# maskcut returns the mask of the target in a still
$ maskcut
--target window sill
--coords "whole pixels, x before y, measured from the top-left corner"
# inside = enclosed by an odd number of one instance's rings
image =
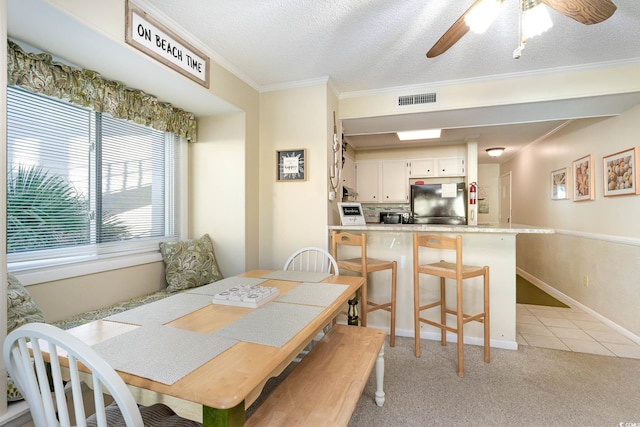
[[[162,255],[157,251],[95,258],[58,265],[51,265],[32,268],[19,268],[9,265],[8,270],[25,286],[65,279],[80,276],[93,274],[113,270],[162,261]]]

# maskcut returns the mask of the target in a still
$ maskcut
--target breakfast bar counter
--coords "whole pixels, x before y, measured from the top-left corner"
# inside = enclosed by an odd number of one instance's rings
[[[363,225],[329,226],[329,238],[332,230],[337,230],[367,235],[367,257],[398,262],[396,334],[400,336],[414,336],[413,315],[413,233],[429,234],[440,234],[446,236],[463,235],[463,263],[490,267],[491,346],[496,348],[517,349],[516,330],[516,234],[552,234],[555,230],[524,225],[505,224],[469,226],[463,225],[399,224],[367,224]],[[368,300],[373,301],[384,301],[389,299],[390,271],[369,273]],[[472,313],[481,311],[482,299],[482,278],[465,279],[465,295],[464,300],[465,312]],[[421,279],[421,301],[438,300],[437,277],[423,277]],[[465,343],[483,345],[482,325],[474,322],[464,325]],[[389,329],[389,313],[383,311],[368,313],[367,326]],[[439,340],[440,332],[437,328],[421,323],[421,338]],[[434,262],[444,258],[450,260],[449,254],[440,254],[435,251],[429,253],[423,250],[421,254],[421,262]],[[338,258],[359,257],[359,248],[340,246]],[[448,286],[447,298],[452,304],[455,300],[455,286]],[[439,316],[438,310],[432,310],[423,313],[434,320]],[[342,270],[341,275],[350,273]]]

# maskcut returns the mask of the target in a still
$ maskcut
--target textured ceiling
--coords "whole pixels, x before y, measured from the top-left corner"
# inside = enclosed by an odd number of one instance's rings
[[[273,0],[267,1],[245,0],[140,0],[187,31],[228,64],[233,70],[260,89],[328,76],[335,88],[342,93],[535,71],[551,68],[583,66],[587,64],[630,59],[640,61],[640,0],[613,0],[618,9],[607,21],[587,27],[550,9],[554,27],[542,36],[531,39],[519,60],[513,60],[513,51],[518,45],[518,0],[506,0],[500,15],[485,34],[479,35],[470,32],[448,51],[436,58],[428,59],[424,55],[457,18],[472,4],[474,0]]]
[[[474,1],[470,0],[131,0],[259,91],[265,91],[328,78],[340,96],[361,92],[400,88],[408,94],[413,87],[542,72],[547,70],[595,67],[601,64],[640,63],[640,0],[613,0],[618,10],[607,21],[586,27],[552,10],[553,28],[539,37],[529,40],[520,60],[513,60],[513,51],[517,46],[517,0],[505,0],[501,15],[483,36],[469,33],[443,55],[428,60],[425,54],[448,28]],[[154,94],[200,116],[222,114],[236,109],[185,79],[175,79],[170,69],[148,68],[150,60],[76,21],[45,0],[7,0],[9,35],[86,68],[97,70],[106,77],[121,81]],[[492,161],[483,152],[486,147],[498,144],[507,146],[509,154],[549,133],[570,119],[619,113],[640,102],[639,93],[619,99],[594,100],[596,105],[616,107],[613,112],[600,114],[584,101],[579,105],[533,105],[514,116],[517,109],[512,107],[508,112],[485,109],[462,115],[464,111],[394,116],[379,119],[351,119],[343,122],[345,134],[363,149],[384,147],[394,143],[392,131],[421,128],[427,122],[446,129],[442,143],[463,143],[468,136],[477,136],[481,163]],[[485,117],[484,122],[468,123],[467,117]],[[354,134],[385,134],[367,139]],[[101,0],[91,0],[100,8]]]
[[[327,77],[339,94],[446,83],[501,76],[544,72],[549,69],[591,67],[604,63],[640,62],[640,0],[613,0],[618,8],[613,16],[602,23],[585,26],[550,9],[554,25],[551,30],[529,41],[519,60],[513,59],[513,51],[518,45],[518,0],[506,0],[499,17],[483,35],[467,33],[456,45],[440,56],[428,60],[425,53],[474,1],[470,0],[276,0],[266,1],[238,0],[137,0],[139,4],[184,29],[209,50],[213,58],[260,90],[276,89],[301,82]],[[478,137],[479,163],[496,162],[483,152],[488,146],[503,145],[511,155],[524,146],[552,132],[571,118],[598,116],[561,114],[554,117],[538,120],[524,119],[519,121],[503,116],[504,120],[475,126],[451,123],[441,141],[423,144],[441,144],[462,143],[471,135]],[[356,126],[358,136],[347,134],[347,141],[359,149],[385,148],[399,145],[392,130],[400,127],[418,129],[429,118],[415,114],[416,121],[409,123],[397,116],[384,124],[385,130],[374,120],[351,120],[343,123],[346,134]],[[634,100],[626,100],[623,109],[640,101],[637,95]]]

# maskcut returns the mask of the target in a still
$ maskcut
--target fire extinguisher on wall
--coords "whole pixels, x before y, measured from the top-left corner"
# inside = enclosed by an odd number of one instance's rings
[[[469,187],[470,199],[469,203],[472,205],[476,205],[477,201],[477,186],[475,182],[471,182]]]

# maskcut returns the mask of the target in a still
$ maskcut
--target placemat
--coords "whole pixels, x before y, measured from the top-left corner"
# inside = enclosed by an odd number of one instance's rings
[[[164,324],[172,321],[206,306],[211,303],[211,298],[207,295],[180,293],[157,301],[134,308],[130,310],[107,317],[107,320],[138,325],[149,324]]]
[[[331,276],[331,273],[319,272],[289,271],[280,270],[276,270],[261,276],[262,277],[268,279],[284,280],[288,281],[309,282],[320,282]]]
[[[208,295],[213,296],[220,292],[227,290],[233,287],[246,285],[250,286],[259,285],[267,281],[269,279],[261,278],[241,277],[237,276],[233,276],[221,280],[186,291],[186,293]]]
[[[260,308],[254,310],[245,316],[219,330],[216,334],[232,339],[275,347],[282,347],[287,342],[324,310],[320,307],[282,303],[274,301]]]
[[[111,366],[118,370],[166,384],[171,385],[202,365],[234,345],[238,341],[215,334],[202,334],[154,324],[145,325],[92,346]],[[171,343],[170,349],[167,343]]]
[[[327,307],[344,292],[348,285],[340,284],[314,283],[302,283],[286,293],[278,297],[276,301],[281,302],[319,306]]]

